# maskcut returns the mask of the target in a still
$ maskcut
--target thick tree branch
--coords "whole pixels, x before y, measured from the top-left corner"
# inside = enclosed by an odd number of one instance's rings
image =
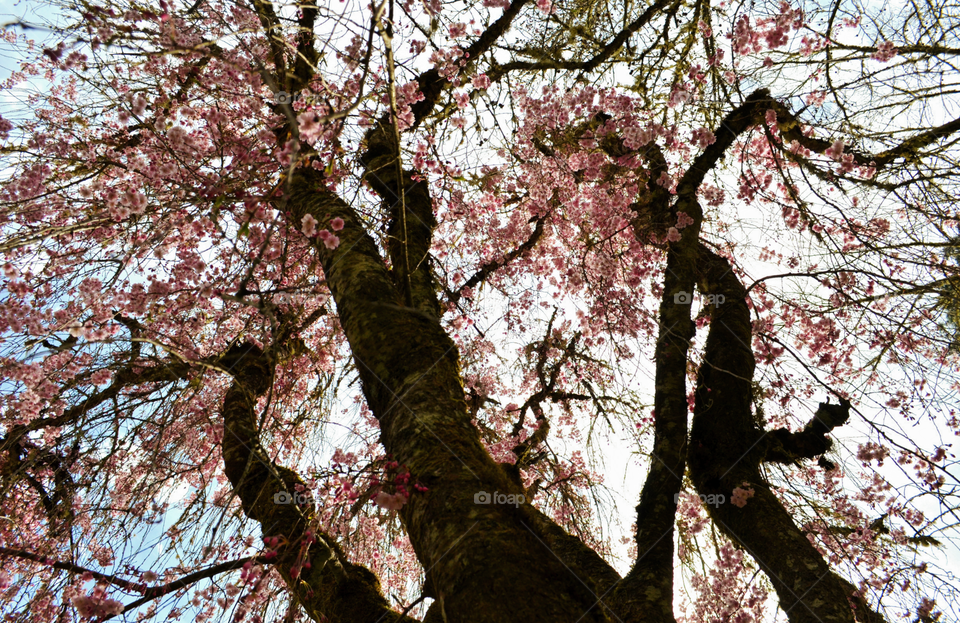
[[[689,343],[696,331],[690,314],[699,256],[699,232],[703,211],[695,195],[707,172],[712,169],[736,138],[754,124],[761,104],[769,99],[769,92],[761,89],[748,96],[742,105],[727,115],[714,132],[716,140],[696,158],[678,184],[677,200],[668,218],[674,223],[681,211],[694,221],[682,231],[680,240],[669,243],[660,310],[660,331],[655,353],[656,368],[654,405],[655,423],[655,438],[650,470],[637,507],[637,561],[617,591],[618,606],[636,620],[673,622],[673,535],[678,495],[681,491],[687,458],[687,402],[686,379]],[[668,200],[652,175],[649,190],[653,209]],[[666,166],[658,149],[648,152],[655,171]]]
[[[285,44],[283,36],[283,30],[276,14],[271,0],[250,0],[253,8],[259,19],[270,46],[275,75],[279,78],[284,90],[288,90],[289,80],[287,73],[285,54]]]
[[[401,170],[398,136],[395,126],[384,119],[368,132],[365,139],[366,150],[360,159],[365,168],[364,179],[378,194],[389,217],[388,234],[388,250],[395,282],[402,300],[407,304],[430,316],[439,317],[440,311],[436,285],[431,268],[429,254],[436,221],[427,180],[414,181],[418,172],[411,170]]]
[[[247,516],[259,522],[263,528],[265,542],[274,547],[277,569],[305,611],[316,621],[367,623],[413,621],[392,610],[381,592],[377,578],[368,569],[350,562],[334,540],[317,527],[316,511],[312,500],[304,501],[305,484],[295,472],[273,462],[261,444],[255,408],[258,398],[271,387],[276,360],[285,344],[281,342],[264,352],[252,344],[237,344],[225,356],[235,381],[223,399],[224,431],[222,446],[225,471]],[[292,500],[279,496],[300,493]]]
[[[755,364],[752,348],[752,328],[745,290],[726,259],[701,246],[698,269],[700,289],[704,294],[723,295],[723,304],[714,306],[703,360],[699,372],[690,442],[689,466],[691,479],[700,495],[722,495],[729,502],[706,507],[710,516],[723,533],[748,551],[768,576],[791,623],[862,622],[877,623],[883,620],[850,583],[834,573],[796,524],[775,495],[759,469],[764,456],[764,432],[757,428],[752,415],[752,381]],[[824,409],[827,420],[811,425],[811,430],[822,431],[840,423],[843,415],[832,409]],[[736,488],[754,490],[753,494],[742,507],[731,502]]]
[[[309,0],[299,5],[298,28],[296,38],[296,57],[289,87],[290,93],[297,93],[311,82],[316,72],[319,55],[316,49],[314,28],[316,19],[318,15],[318,9],[315,0]]]
[[[785,428],[773,430],[764,438],[766,449],[764,460],[770,462],[795,463],[802,459],[811,459],[822,455],[831,448],[832,442],[826,435],[835,428],[845,423],[849,416],[850,403],[843,399],[839,405],[821,403],[817,411],[801,432],[794,433]]]
[[[960,131],[960,118],[959,118],[928,130],[915,134],[894,147],[878,154],[863,153],[846,147],[843,153],[852,155],[854,161],[858,166],[884,168],[900,157],[910,162],[919,157],[921,150],[939,140]],[[803,131],[800,120],[782,103],[771,99],[768,107],[776,112],[779,131],[785,145],[793,141],[814,153],[823,154],[833,146],[834,142],[806,135]]]
[[[338,248],[330,249],[318,241],[314,245],[338,309],[339,320],[350,345],[371,411],[379,420],[383,447],[429,490],[410,496],[400,513],[419,560],[427,571],[424,593],[438,600],[426,618],[437,616],[441,607],[449,620],[494,621],[506,620],[555,621],[569,620],[598,621],[602,618],[597,594],[568,569],[547,546],[547,529],[527,519],[526,505],[477,504],[475,495],[484,492],[523,497],[524,490],[510,479],[482,447],[477,429],[471,424],[459,370],[457,350],[436,317],[405,305],[374,244],[349,206],[324,187],[322,176],[313,169],[297,169],[291,179],[286,206],[292,223],[309,213],[323,226],[336,216],[344,219]],[[527,566],[502,565],[504,559],[526,560]],[[485,596],[493,594],[501,597],[493,605]]]

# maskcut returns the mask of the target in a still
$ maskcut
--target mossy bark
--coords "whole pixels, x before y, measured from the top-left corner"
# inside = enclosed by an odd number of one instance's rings
[[[476,504],[475,495],[481,492],[520,495],[524,492],[486,452],[470,419],[461,380],[457,349],[434,315],[422,306],[422,295],[411,306],[351,208],[323,185],[322,176],[306,168],[294,173],[286,206],[294,223],[309,213],[323,226],[337,216],[345,221],[338,248],[331,250],[319,242],[316,247],[362,382],[365,398],[380,423],[382,445],[429,491],[412,495],[400,513],[421,565],[427,570],[425,593],[436,600],[427,619],[454,621],[606,621],[599,590],[616,574],[582,543],[561,557],[549,545],[562,542],[561,530],[547,518],[524,505]],[[584,572],[591,564],[604,576],[599,582]]]
[[[876,623],[882,620],[855,591],[850,583],[834,573],[785,509],[760,471],[769,439],[765,431],[759,429],[752,415],[752,380],[755,364],[752,348],[752,329],[745,291],[727,260],[701,245],[699,267],[701,292],[724,296],[724,302],[713,310],[703,361],[699,372],[689,450],[690,475],[700,495],[725,495],[726,503],[708,506],[710,517],[722,532],[750,554],[769,578],[791,623],[864,622]],[[755,494],[741,507],[730,502],[737,487],[752,489]]]
[[[275,565],[299,603],[314,620],[349,623],[414,622],[392,610],[381,592],[377,578],[368,570],[350,562],[333,538],[316,528],[316,509],[312,503],[278,503],[276,495],[301,491],[304,484],[295,472],[273,462],[261,446],[255,409],[257,398],[265,393],[272,384],[277,344],[265,352],[251,344],[238,344],[223,356],[224,368],[229,370],[234,380],[225,397],[222,410],[224,432],[222,444],[225,472],[239,498],[245,514],[261,524],[264,537],[274,539]]]

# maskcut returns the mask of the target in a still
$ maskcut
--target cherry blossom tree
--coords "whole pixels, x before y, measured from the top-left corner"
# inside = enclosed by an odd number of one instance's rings
[[[583,0],[304,2],[57,0],[6,26],[3,43],[18,69],[3,82],[0,250],[3,271],[0,433],[0,591],[6,620],[388,621],[865,622],[956,619],[956,436],[960,362],[956,347],[959,41],[960,13],[955,4],[658,0],[644,5]],[[616,514],[626,496],[609,465],[627,456],[642,479],[633,515]]]

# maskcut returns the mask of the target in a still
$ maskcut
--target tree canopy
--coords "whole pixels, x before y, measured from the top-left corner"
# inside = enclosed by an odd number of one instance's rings
[[[386,622],[919,622],[957,619],[958,431],[957,268],[960,5],[944,2],[626,0],[400,1],[346,2],[52,0],[4,27],[4,52],[18,67],[2,84],[0,212],[0,371],[0,600],[6,621],[140,620]]]

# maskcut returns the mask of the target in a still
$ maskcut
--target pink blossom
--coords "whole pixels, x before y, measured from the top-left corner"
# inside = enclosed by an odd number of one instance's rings
[[[137,214],[142,214],[145,210],[147,202],[146,197],[141,193],[134,189],[126,189],[120,199],[120,204],[129,208],[132,213]]]
[[[344,222],[342,218],[338,217],[331,220],[331,229],[334,231],[338,231],[342,230],[344,226]]]
[[[92,384],[99,385],[104,385],[110,382],[112,375],[112,371],[105,369],[101,369],[92,374],[90,379]]]
[[[552,0],[537,0],[536,4],[538,9],[547,14],[551,14],[555,11],[552,4]]]
[[[316,233],[316,229],[318,222],[311,214],[307,214],[302,217],[302,224],[301,231],[308,237],[313,237]]]
[[[122,603],[114,599],[106,597],[106,587],[101,584],[95,587],[90,595],[74,596],[71,600],[81,617],[86,618],[103,618],[120,614],[124,611],[124,607]]]
[[[751,488],[748,487],[749,483],[742,483],[746,488],[737,487],[733,491],[731,502],[738,507],[743,508],[747,504],[747,500],[755,495],[755,491]]]
[[[132,107],[132,111],[134,115],[139,116],[143,115],[146,110],[147,105],[147,101],[144,96],[138,94],[131,102]]]
[[[888,450],[879,444],[872,442],[867,442],[859,447],[857,453],[857,459],[864,463],[868,463],[873,460],[877,460],[879,465],[883,466],[883,461],[888,455]]]
[[[824,152],[829,157],[834,160],[840,160],[844,149],[844,140],[838,140],[831,144],[833,145]]]
[[[335,249],[339,246],[340,242],[340,238],[332,234],[324,240],[324,243],[327,248],[331,250]]]
[[[151,583],[156,582],[159,576],[155,572],[151,571],[147,571],[142,574],[142,578],[144,582]]]
[[[491,84],[490,78],[485,74],[478,74],[472,78],[472,84],[474,88],[483,90],[489,88]]]
[[[825,100],[826,96],[826,92],[822,90],[818,90],[813,92],[812,92],[805,97],[805,101],[807,105],[814,106],[821,106]]]
[[[700,128],[693,131],[692,136],[692,140],[698,145],[701,150],[714,143],[716,140],[714,133],[710,130],[706,128]]]
[[[852,172],[855,168],[854,158],[853,154],[843,154],[841,160],[840,173],[845,174]]]
[[[374,501],[376,505],[387,510],[398,510],[402,508],[407,501],[407,497],[401,494],[390,494],[380,490]]]
[[[935,616],[933,610],[936,604],[935,600],[926,597],[922,597],[921,604],[918,608],[917,611],[918,618],[922,620],[935,620],[940,617],[938,612]]]
[[[682,211],[678,211],[677,216],[678,216],[677,220],[676,229],[682,229],[689,225],[693,224],[696,221],[686,213]]]
[[[668,103],[668,107],[673,108],[679,105],[694,100],[694,95],[689,85],[682,83],[673,86]]]
[[[315,110],[309,110],[298,115],[297,119],[299,126],[299,131],[301,139],[308,142],[313,142],[319,139],[322,133],[323,126],[320,122],[320,117]]]
[[[325,229],[319,231],[317,235],[319,239],[323,241],[325,246],[329,249],[332,250],[338,247],[340,243],[340,239],[329,231]]]
[[[448,27],[448,33],[451,39],[455,39],[464,36],[466,33],[466,24],[460,22],[452,24]]]
[[[777,129],[777,116],[776,111],[772,109],[768,109],[765,114],[765,120],[768,126],[772,129]]]
[[[878,45],[875,53],[870,57],[881,62],[888,62],[898,54],[898,50],[891,41],[883,41]]]
[[[671,242],[676,242],[681,239],[681,235],[676,227],[670,227],[667,234],[667,240]]]

